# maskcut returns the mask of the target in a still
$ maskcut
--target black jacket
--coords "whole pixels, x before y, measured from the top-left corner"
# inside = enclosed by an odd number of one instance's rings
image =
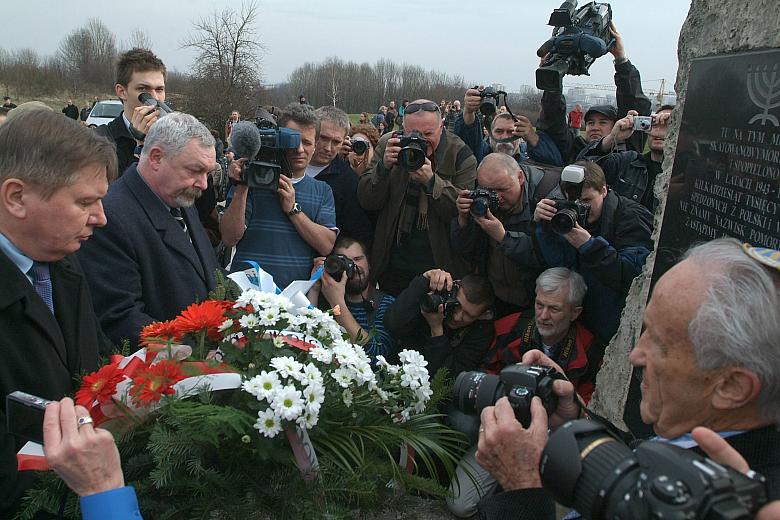
[[[493,320],[478,320],[463,328],[451,330],[445,324],[443,336],[431,338],[429,326],[421,314],[419,302],[422,296],[429,292],[429,280],[421,275],[414,278],[407,289],[401,292],[394,302],[387,310],[384,316],[385,329],[394,337],[398,339],[401,347],[417,350],[423,355],[428,363],[428,371],[432,378],[441,367],[447,368],[450,377],[455,378],[460,372],[476,370],[484,359],[494,334]]]
[[[115,143],[118,161],[118,175],[121,176],[129,166],[137,161],[134,152],[136,146],[136,142],[131,136],[126,126],[123,117],[123,113],[116,117],[116,118],[106,125],[98,126],[95,130],[98,134],[112,139]]]
[[[11,511],[20,504],[12,505],[33,482],[32,472],[17,472],[15,455],[25,442],[6,433],[6,395],[17,390],[52,400],[58,400],[75,392],[74,377],[97,369],[100,354],[109,354],[110,344],[98,325],[84,273],[75,257],[71,256],[50,264],[55,314],[51,313],[26,277],[10,259],[0,252],[0,466],[0,467],[0,518],[12,518]]]
[[[580,152],[588,143],[580,134],[579,129],[571,129],[567,123],[567,112],[565,96],[561,93],[545,91],[543,95],[541,104],[542,108],[540,116],[537,122],[537,129],[542,130],[550,136],[558,147],[566,165],[575,162]],[[642,91],[640,73],[629,60],[615,66],[615,80],[618,118],[623,118],[629,110],[636,110],[639,115],[650,115],[652,104]],[[626,149],[642,153],[645,143],[645,134],[641,132],[635,132],[626,143]]]
[[[650,176],[649,165],[649,154],[645,156],[634,150],[605,152],[601,151],[601,140],[594,140],[581,151],[578,158],[596,162],[604,171],[607,184],[618,194],[642,205],[652,212],[657,204],[653,192],[655,175]]]
[[[752,430],[726,438],[727,442],[745,458],[751,469],[765,476],[768,484],[769,500],[780,500],[780,433],[774,425]],[[479,518],[483,520],[515,519],[552,520],[556,518],[552,495],[542,488],[533,488],[501,493],[481,499],[478,506]],[[699,454],[705,454],[697,447],[692,449]],[[624,439],[628,444],[632,439],[627,434]]]
[[[327,183],[331,188],[334,197],[337,225],[339,233],[359,240],[370,248],[373,238],[373,227],[368,217],[360,205],[357,196],[358,177],[347,161],[337,156],[328,166],[317,175],[316,179]]]

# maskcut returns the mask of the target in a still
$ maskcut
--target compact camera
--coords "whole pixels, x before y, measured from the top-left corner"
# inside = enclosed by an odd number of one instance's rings
[[[341,280],[343,274],[346,273],[348,279],[352,279],[357,271],[357,266],[353,261],[344,255],[338,254],[331,254],[326,257],[324,263],[324,269],[334,280],[339,281]]]
[[[20,391],[16,391],[6,396],[6,408],[7,430],[10,433],[26,440],[43,444],[43,424],[45,409],[52,401]]]
[[[500,202],[497,193],[493,190],[486,188],[478,187],[466,196],[474,201],[473,202],[470,210],[472,215],[482,217],[486,215],[488,210],[495,214],[500,205]]]
[[[429,143],[418,131],[413,131],[408,134],[393,133],[393,137],[401,138],[399,145],[401,149],[398,156],[398,162],[402,167],[408,171],[413,171],[418,169],[424,165]]]
[[[478,415],[485,407],[494,405],[499,398],[506,396],[514,410],[516,419],[526,428],[530,426],[531,420],[530,406],[533,396],[539,396],[549,416],[557,408],[557,397],[553,392],[553,382],[558,379],[564,379],[563,375],[553,368],[540,365],[517,364],[505,367],[497,376],[478,371],[462,372],[457,377],[453,391],[454,405],[465,414]]]
[[[634,116],[633,121],[633,130],[636,131],[649,132],[652,127],[652,116]]]

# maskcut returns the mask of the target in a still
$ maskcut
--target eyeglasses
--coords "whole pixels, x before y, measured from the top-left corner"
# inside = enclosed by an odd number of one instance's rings
[[[407,105],[405,110],[405,114],[412,114],[420,110],[431,112],[440,112],[441,110],[438,104],[434,102],[426,102],[422,103],[412,103]]]

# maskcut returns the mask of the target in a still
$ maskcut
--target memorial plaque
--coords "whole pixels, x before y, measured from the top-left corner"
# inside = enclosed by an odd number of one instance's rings
[[[670,182],[653,277],[653,283],[678,260],[681,254],[692,244],[725,236],[731,236],[756,246],[780,249],[780,49],[717,56],[692,60],[687,92]]]

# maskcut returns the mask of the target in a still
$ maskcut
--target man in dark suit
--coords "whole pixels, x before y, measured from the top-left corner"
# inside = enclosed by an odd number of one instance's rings
[[[214,273],[217,268],[216,257],[193,204],[207,186],[207,176],[215,168],[214,139],[207,128],[189,114],[173,113],[160,119],[149,131],[138,165],[131,166],[121,178],[112,185],[103,203],[109,221],[79,253],[79,259],[84,266],[102,327],[112,341],[119,342],[127,337],[135,347],[142,327],[154,321],[171,319],[193,302],[205,300],[215,286]]]
[[[114,91],[123,104],[123,112],[108,124],[95,128],[99,134],[110,138],[115,142],[118,161],[118,172],[120,177],[130,165],[138,161],[138,155],[151,125],[158,119],[159,114],[155,108],[141,103],[137,98],[142,92],[146,92],[159,101],[165,101],[165,87],[166,69],[164,64],[157,56],[147,49],[134,48],[120,55],[117,67],[117,77]]]
[[[25,442],[6,432],[5,395],[18,390],[48,399],[59,399],[75,390],[73,382],[77,375],[97,369],[99,353],[108,353],[110,347],[97,322],[86,281],[74,253],[93,232],[107,222],[100,202],[107,190],[109,180],[116,175],[116,156],[111,142],[75,121],[49,110],[32,109],[19,114],[0,128],[0,361],[0,518],[10,518],[19,505],[18,499],[33,482],[32,472],[17,472],[15,454]]]

